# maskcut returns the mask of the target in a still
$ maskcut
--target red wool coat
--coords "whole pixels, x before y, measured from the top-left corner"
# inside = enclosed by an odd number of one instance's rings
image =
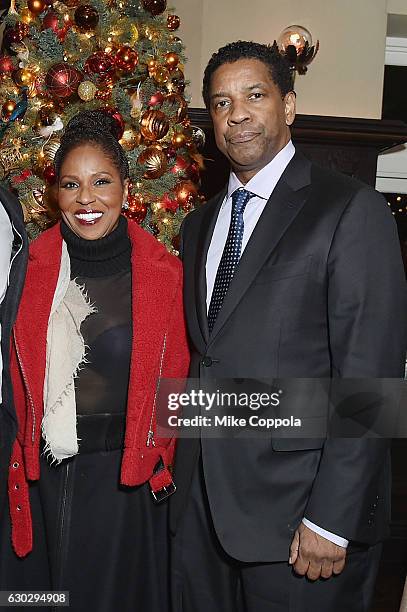
[[[161,438],[154,434],[154,445],[147,442],[165,334],[166,346],[162,366],[162,378],[182,378],[187,376],[189,360],[182,304],[182,264],[150,235],[133,222],[129,221],[128,232],[132,247],[131,263],[132,271],[132,304],[133,334],[124,449],[121,468],[121,483],[130,486],[138,485],[148,481],[155,492],[172,481],[168,466],[172,464],[175,441]],[[27,481],[40,479],[40,447],[48,320],[60,269],[62,239],[59,224],[44,233],[31,244],[27,275],[11,346],[11,368],[18,422],[18,433],[10,463],[9,494],[13,546],[18,556],[24,556],[32,550],[32,525]],[[165,468],[154,476],[152,471],[161,457]]]

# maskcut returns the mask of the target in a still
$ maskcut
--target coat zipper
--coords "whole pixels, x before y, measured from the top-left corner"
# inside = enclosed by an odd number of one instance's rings
[[[32,435],[31,440],[34,444],[35,437],[36,417],[35,412],[35,408],[29,386],[28,381],[23,364],[17,342],[15,328],[13,328],[13,334],[17,357],[20,367],[26,389],[30,404],[32,413]]]
[[[155,447],[154,435],[153,424],[154,419],[156,410],[156,401],[160,386],[162,372],[163,366],[163,362],[166,349],[167,332],[164,337],[160,359],[159,372],[154,397],[152,411],[146,445],[148,448],[150,444]]]

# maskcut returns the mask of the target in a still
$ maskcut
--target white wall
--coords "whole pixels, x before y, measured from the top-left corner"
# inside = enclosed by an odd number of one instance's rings
[[[297,77],[296,88],[298,95],[298,113],[373,118],[381,118],[381,109],[387,17],[387,5],[389,0],[274,0],[174,0],[177,14],[183,19],[180,35],[187,47],[186,51],[189,58],[185,74],[191,82],[192,107],[203,107],[200,93],[203,70],[211,54],[224,44],[239,39],[245,39],[268,43],[272,42],[286,26],[296,23],[307,27],[315,38],[320,38],[321,50],[306,75]],[[401,0],[406,6],[407,13],[407,0]]]

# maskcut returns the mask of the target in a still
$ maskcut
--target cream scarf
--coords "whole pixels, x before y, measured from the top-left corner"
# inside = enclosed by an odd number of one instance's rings
[[[81,323],[96,310],[90,303],[83,288],[70,279],[70,259],[65,241],[63,240],[60,270],[52,305],[48,324],[46,354],[46,363],[43,398],[44,402],[44,413],[42,421],[42,435],[46,443],[44,453],[51,459],[59,464],[62,460],[78,453],[78,441],[76,427],[76,404],[74,380],[86,360],[86,347],[80,331]]]

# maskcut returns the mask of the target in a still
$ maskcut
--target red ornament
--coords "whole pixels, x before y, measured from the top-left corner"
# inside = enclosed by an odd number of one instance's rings
[[[171,14],[167,16],[167,26],[168,30],[173,31],[177,30],[179,28],[180,24],[180,19],[177,15],[173,14]]]
[[[154,16],[156,16],[164,12],[166,8],[167,4],[166,0],[142,0],[143,8]]]
[[[90,31],[96,28],[98,24],[99,20],[99,15],[97,10],[91,5],[84,4],[81,5],[75,10],[74,17],[75,22],[79,29],[86,31]]]
[[[175,160],[175,164],[174,165],[171,169],[171,173],[178,175],[185,173],[189,165],[189,162],[184,158],[180,156],[177,156]]]
[[[186,174],[188,178],[194,182],[196,184],[198,184],[200,180],[199,166],[195,163],[191,163],[186,170]]]
[[[166,210],[170,211],[174,213],[177,211],[178,207],[178,202],[174,195],[170,195],[169,193],[166,193],[161,200],[161,202]]]
[[[127,199],[128,203],[128,209],[124,211],[125,216],[135,221],[139,224],[143,221],[146,216],[147,212],[147,208],[141,197],[137,195],[129,194]]]
[[[115,64],[119,70],[129,71],[133,71],[136,67],[138,63],[138,53],[127,45],[123,45],[118,48],[115,54]]]
[[[118,141],[122,138],[124,131],[125,127],[125,123],[123,118],[122,115],[115,109],[107,108],[102,110],[104,111],[104,112],[112,117],[116,120],[119,130],[120,130],[117,136]]]
[[[183,210],[187,212],[191,210],[193,206],[194,201],[197,195],[197,187],[190,181],[182,181],[177,184],[174,190],[179,204]]]
[[[42,21],[43,27],[44,30],[49,29],[53,30],[57,35],[60,29],[59,26],[59,21],[58,16],[54,10],[50,9],[49,9],[44,17]]]
[[[152,95],[148,103],[148,106],[156,106],[161,105],[164,99],[164,95],[160,92],[156,92],[156,93]]]
[[[43,170],[43,174],[44,178],[49,185],[51,185],[55,183],[56,179],[56,173],[55,168],[53,164],[48,164]]]
[[[0,74],[7,74],[11,73],[14,69],[15,67],[12,60],[10,56],[3,55],[1,56],[0,57]]]
[[[81,73],[76,69],[68,64],[61,62],[51,67],[48,71],[45,78],[45,82],[48,92],[53,96],[61,98],[68,98],[74,94],[77,90],[82,77]]]
[[[115,68],[114,63],[114,59],[109,55],[103,51],[99,51],[94,53],[86,60],[84,68],[86,73],[91,74],[96,74],[102,81],[112,74]]]
[[[22,22],[18,22],[14,27],[7,27],[4,32],[3,39],[3,47],[9,51],[14,53],[11,48],[11,45],[21,43],[24,38],[29,35],[29,25]]]

